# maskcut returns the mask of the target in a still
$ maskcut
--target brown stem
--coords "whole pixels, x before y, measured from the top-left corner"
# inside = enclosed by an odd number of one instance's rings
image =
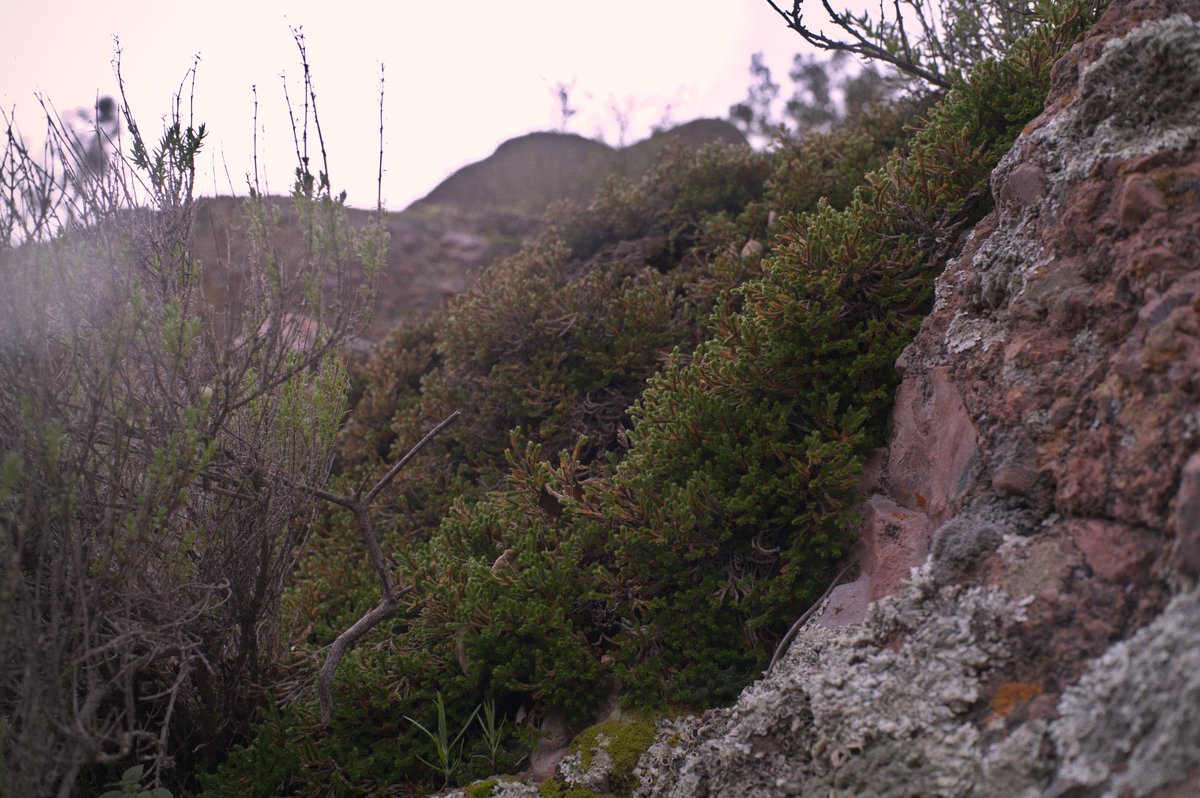
[[[391,468],[363,498],[364,503],[369,505],[378,494],[382,490],[390,483],[408,461],[426,445],[429,441],[461,416],[461,411],[455,410],[445,419],[436,426]]]
[[[331,645],[326,659],[319,673],[318,682],[318,692],[322,725],[326,726],[330,723],[333,703],[332,684],[335,672],[342,656],[378,623],[394,615],[398,599],[411,589],[407,588],[387,597],[378,605],[359,619],[356,623],[339,635]]]
[[[791,627],[780,642],[767,668],[764,672],[764,676],[770,673],[785,650],[788,644],[814,613],[826,600],[848,572],[853,567],[853,563],[844,567],[838,574],[822,595]]]
[[[395,594],[396,589],[382,552],[375,535],[369,513],[369,507],[366,501],[359,501],[353,509],[354,516],[361,532],[373,565],[381,581],[381,588],[382,594],[385,598]]]
[[[318,692],[322,724],[328,726],[332,712],[332,682],[337,666],[344,654],[377,624],[395,614],[398,599],[410,591],[409,586],[398,591],[374,532],[370,514],[370,504],[401,470],[429,441],[460,416],[460,411],[456,410],[431,430],[398,461],[366,494],[361,496],[355,491],[345,495],[334,494],[319,488],[307,489],[316,497],[349,509],[353,513],[373,566],[380,578],[382,601],[336,638],[318,675]]]

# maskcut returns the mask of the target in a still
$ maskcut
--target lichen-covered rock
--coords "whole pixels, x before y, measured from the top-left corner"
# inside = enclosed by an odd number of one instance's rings
[[[647,798],[698,796],[772,796],[797,794],[907,796],[957,795],[974,782],[979,766],[970,753],[980,733],[964,720],[978,700],[988,673],[1009,659],[1005,630],[1024,618],[1023,607],[1000,591],[978,587],[936,587],[925,570],[898,595],[876,603],[863,624],[832,630],[809,624],[776,670],[747,690],[733,709],[713,711],[709,716],[661,724],[659,739],[638,765],[643,787],[635,794]]]
[[[1200,627],[1200,591],[1194,590],[1176,597],[1158,618],[1127,640],[1119,643],[1090,665],[1078,682],[1066,690],[1059,704],[1059,717],[1048,730],[1061,758],[1059,777],[1064,784],[1094,788],[1103,796],[1144,796],[1191,779],[1194,788],[1200,771],[1200,646],[1197,642],[1197,631]]]
[[[442,798],[541,798],[541,794],[537,786],[517,781],[510,781],[492,778],[460,790],[456,790],[445,794]]]
[[[1057,65],[1047,111],[1029,125],[992,175],[996,209],[976,227],[938,281],[935,308],[897,364],[903,375],[885,455],[866,507],[859,580],[836,590],[818,620],[802,630],[782,662],[729,708],[660,724],[657,740],[639,764],[639,796],[989,796],[1009,798],[1200,795],[1200,605],[1200,307],[1200,2],[1128,0],[1114,3],[1092,34]],[[918,567],[907,584],[895,577],[904,559]]]
[[[567,787],[582,787],[603,793],[628,795],[636,784],[633,772],[638,760],[654,740],[655,726],[651,720],[636,714],[625,714],[618,711],[608,719],[587,729],[576,737],[567,753],[558,764],[557,774]]]

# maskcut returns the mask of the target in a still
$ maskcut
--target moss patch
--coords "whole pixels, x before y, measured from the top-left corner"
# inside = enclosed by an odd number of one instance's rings
[[[569,786],[557,778],[553,777],[542,784],[539,789],[539,794],[544,798],[605,798],[604,795],[586,787],[580,786]]]
[[[495,778],[491,778],[468,787],[465,791],[466,798],[488,798],[493,792],[495,787],[500,781]]]
[[[655,724],[650,716],[639,713],[623,715],[588,728],[571,743],[569,751],[580,755],[583,770],[590,769],[593,757],[598,750],[604,750],[612,760],[608,783],[611,792],[620,795],[629,795],[637,784],[633,771],[640,757],[652,745],[655,735]]]

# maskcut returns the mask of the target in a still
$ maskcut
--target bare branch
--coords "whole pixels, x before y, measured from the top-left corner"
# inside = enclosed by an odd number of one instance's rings
[[[325,662],[322,666],[318,678],[318,692],[322,724],[327,726],[331,719],[333,702],[332,685],[337,666],[345,653],[373,628],[379,623],[395,614],[398,599],[408,592],[409,587],[404,590],[386,597],[380,604],[367,613],[348,629],[341,633],[331,645]]]
[[[461,411],[455,410],[445,419],[436,426],[389,470],[364,497],[363,502],[369,505],[378,494],[390,483],[409,460],[416,454],[431,440],[444,429],[460,417]]]
[[[854,564],[850,563],[841,570],[819,599],[802,615],[794,623],[781,640],[776,649],[763,675],[769,674],[785,651],[789,643],[815,612],[829,597],[835,588],[840,584],[843,577],[850,571]]]
[[[804,23],[802,10],[803,0],[795,0],[791,13],[784,11],[771,0],[767,1],[806,42],[825,50],[840,51],[891,64],[901,71],[925,81],[934,86],[945,89],[952,84],[946,76],[922,66],[909,49],[901,18],[898,13],[900,29],[904,42],[899,53],[893,53],[879,43],[872,41],[862,24],[865,20],[852,18],[849,14],[837,12],[827,0],[821,0],[821,4],[830,22],[850,37],[849,41],[835,39],[823,34]]]
[[[456,410],[433,428],[416,444],[362,497],[353,492],[347,495],[339,495],[315,488],[308,489],[317,497],[351,510],[373,565],[380,580],[382,599],[379,604],[336,638],[319,673],[318,690],[322,723],[327,725],[331,718],[333,697],[332,682],[337,666],[345,652],[377,624],[395,614],[398,598],[410,591],[409,587],[397,590],[373,529],[370,513],[370,504],[412,458],[440,432],[460,417],[461,412]]]

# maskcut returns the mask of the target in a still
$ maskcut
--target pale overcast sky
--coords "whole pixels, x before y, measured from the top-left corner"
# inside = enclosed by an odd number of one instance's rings
[[[571,102],[578,110],[567,130],[617,143],[614,105],[632,113],[627,143],[645,137],[656,123],[726,115],[729,105],[745,97],[751,53],[764,50],[779,80],[801,42],[764,0],[604,0],[510,0],[506,2],[354,2],[350,0],[251,0],[192,3],[140,0],[92,3],[45,0],[0,0],[6,43],[0,51],[0,104],[31,138],[43,125],[34,92],[41,92],[63,113],[116,91],[113,36],[120,36],[126,92],[147,138],[167,112],[169,100],[198,54],[194,115],[209,128],[201,193],[230,193],[227,169],[235,191],[243,194],[251,164],[253,85],[259,101],[259,161],[275,194],[286,191],[295,164],[280,75],[285,76],[294,104],[299,98],[301,69],[289,26],[303,26],[335,190],[347,189],[351,205],[374,206],[378,150],[379,63],[386,65],[384,201],[390,209],[402,209],[460,166],[487,157],[505,139],[535,130],[554,129],[559,120],[554,84],[572,85]]]

